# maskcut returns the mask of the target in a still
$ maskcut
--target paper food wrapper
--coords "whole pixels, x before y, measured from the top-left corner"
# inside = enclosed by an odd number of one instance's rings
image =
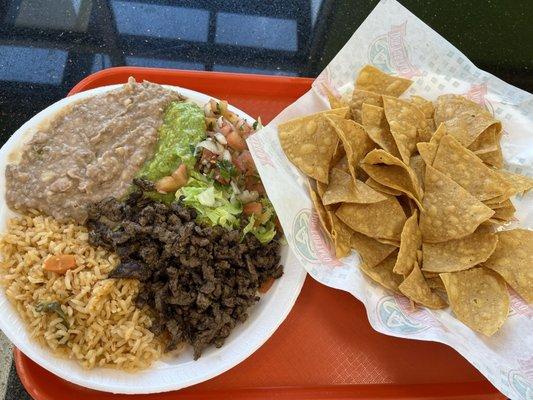
[[[326,85],[334,94],[349,96],[356,76],[363,65],[371,64],[388,73],[412,79],[414,83],[402,97],[417,94],[432,100],[445,93],[461,94],[487,107],[503,124],[505,130],[502,143],[507,170],[533,176],[533,96],[477,68],[459,51],[396,1],[382,0],[313,84],[312,89],[282,112],[267,126],[247,141],[268,194],[277,212],[289,244],[303,266],[314,279],[328,286],[347,291],[364,303],[372,327],[381,333],[410,339],[442,342],[454,348],[482,373],[495,387],[512,399],[533,399],[533,310],[515,293],[511,293],[510,316],[498,333],[489,338],[476,333],[454,318],[449,310],[412,309],[407,299],[392,293],[372,282],[358,270],[360,260],[356,252],[338,261],[322,231],[306,187],[306,179],[286,158],[279,143],[277,127],[280,122],[330,108],[321,85]],[[533,229],[533,194],[515,200],[517,225]]]

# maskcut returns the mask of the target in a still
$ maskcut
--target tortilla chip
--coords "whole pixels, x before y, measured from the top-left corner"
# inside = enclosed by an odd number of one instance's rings
[[[424,242],[434,243],[457,239],[472,234],[482,222],[488,220],[495,212],[485,205],[448,177],[430,166],[426,166],[425,193],[423,201],[424,210],[421,212],[420,225]]]
[[[331,236],[333,242],[335,247],[336,258],[342,258],[346,256],[350,253],[351,249],[351,245],[350,241],[352,233],[352,230],[348,227],[341,221],[337,218],[333,212],[328,212],[327,214],[332,227]]]
[[[370,278],[384,287],[400,294],[398,287],[402,281],[401,276],[393,273],[392,271],[397,255],[397,251],[395,251],[392,253],[381,262],[373,267],[371,267],[362,262],[360,265],[360,269]]]
[[[370,139],[362,126],[351,120],[347,120],[336,116],[326,117],[334,129],[342,143],[346,153],[349,169],[354,181],[357,179],[356,168],[367,153],[375,147],[374,143]]]
[[[390,128],[386,118],[384,108],[368,104],[362,104],[362,124],[368,135],[376,144],[394,156],[400,157],[397,145],[390,131]]]
[[[503,168],[504,164],[504,161],[502,152],[500,144],[498,142],[497,146],[497,150],[492,152],[477,154],[480,159],[486,164],[491,166],[495,168]]]
[[[403,93],[411,86],[412,81],[404,78],[396,77],[387,74],[375,67],[370,65],[366,65],[361,70],[356,80],[355,87],[358,89],[365,90],[395,97],[399,97]]]
[[[367,154],[361,163],[361,168],[375,181],[383,185],[400,191],[413,199],[421,208],[422,190],[419,181],[412,169],[403,163],[402,161],[381,149],[376,149]]]
[[[509,184],[510,184],[513,190],[509,192],[511,196],[517,194],[522,194],[526,193],[533,188],[533,179],[529,177],[504,170],[497,170],[496,172]]]
[[[316,192],[310,185],[309,187],[309,193],[313,204],[318,216],[321,225],[328,237],[332,240],[332,226],[327,216],[326,210]]]
[[[497,233],[499,240],[496,249],[492,255],[483,265],[483,266],[491,269],[498,273],[527,303],[533,303],[533,231],[522,229],[513,229],[515,230],[502,231]]]
[[[403,294],[416,303],[433,309],[438,309],[445,308],[447,304],[442,298],[432,291],[421,271],[416,261],[415,261],[411,271],[407,277],[403,281],[398,288]]]
[[[356,88],[353,92],[351,100],[349,105],[351,118],[358,123],[362,123],[363,119],[362,113],[365,104],[375,106],[382,107],[383,103],[381,95],[376,93],[363,90],[360,90]]]
[[[505,207],[502,207],[494,209],[495,212],[492,218],[501,221],[506,222],[514,220],[514,215],[516,211],[516,208],[511,204]]]
[[[324,194],[327,189],[327,184],[320,182],[316,181],[316,190],[320,198],[322,198]]]
[[[441,278],[437,275],[438,276],[427,278],[429,277],[426,277],[426,281],[429,287],[434,290],[445,292],[446,290]]]
[[[396,196],[398,196],[402,194],[402,192],[398,190],[385,186],[377,182],[371,178],[369,177],[366,181],[365,183],[372,188],[382,193],[391,195]]]
[[[451,308],[457,318],[472,329],[487,336],[493,335],[503,324],[508,315],[509,307],[509,296],[505,283],[501,277],[495,273],[487,269],[481,268],[473,268],[468,270],[449,273],[442,273],[440,276],[445,286]]]
[[[332,169],[337,169],[345,172],[349,174],[350,174],[350,171],[347,157],[345,156],[344,156],[335,164],[334,164]]]
[[[331,109],[336,109],[346,107],[349,105],[347,104],[339,98],[334,95],[327,85],[323,84],[322,87],[323,90],[326,94]]]
[[[468,147],[477,139],[482,143],[486,140],[482,138],[478,139],[482,134],[490,136],[494,132],[487,128],[496,124],[496,131],[501,130],[501,123],[492,117],[488,111],[472,101],[458,95],[448,94],[439,96],[435,104],[435,109],[434,118],[436,124],[445,123],[448,134],[454,136],[463,146]]]
[[[419,154],[411,157],[409,164],[410,167],[415,174],[422,190],[423,192],[423,185],[425,174],[425,163],[421,156]]]
[[[322,182],[327,183],[331,160],[337,146],[338,138],[335,131],[324,117],[327,115],[344,115],[347,109],[335,109],[314,114],[304,117],[291,120],[281,124],[278,126],[280,143],[288,159],[306,175]]]
[[[401,232],[400,247],[396,263],[392,272],[406,276],[410,274],[414,266],[417,262],[417,252],[420,248],[422,244],[422,239],[418,223],[418,214],[416,211],[412,216],[407,219]]]
[[[485,134],[479,136],[468,148],[477,155],[482,154],[493,152],[498,150],[498,144],[500,140],[499,132],[497,132],[498,127],[496,124],[488,127]]]
[[[330,165],[330,166],[334,166],[346,156],[346,154],[342,143],[340,140],[337,142],[337,146],[331,160]]]
[[[439,273],[445,272],[452,272],[464,270],[471,268],[487,260],[495,250],[499,238],[493,233],[487,232],[477,232],[463,238],[439,243],[423,243],[423,271]]]
[[[336,215],[351,228],[356,231],[364,234],[368,237],[389,239],[399,241],[401,232],[406,219],[405,214],[402,209],[396,198],[391,196],[384,201],[368,204],[362,204],[346,203],[341,205],[336,211]]]
[[[334,168],[330,174],[329,183],[325,192],[322,197],[323,204],[327,205],[339,203],[372,203],[386,200],[386,197],[369,187],[364,183],[358,180],[354,182],[350,174],[341,170]]]
[[[509,184],[503,179],[493,170],[489,168],[472,152],[461,145],[453,136],[445,135],[440,141],[437,153],[433,162],[432,166],[452,179],[479,200],[487,200],[505,194],[509,188]]]
[[[353,249],[357,251],[361,258],[363,263],[369,267],[374,267],[382,261],[396,249],[394,246],[382,243],[374,239],[364,235],[358,232],[352,231],[352,234],[350,242]]]
[[[424,115],[425,119],[433,119],[434,111],[435,110],[434,106],[432,102],[420,96],[414,95],[410,97],[411,104],[412,103],[420,109]]]
[[[415,151],[419,136],[419,131],[425,129],[427,126],[423,113],[415,106],[407,101],[387,96],[383,96],[384,108],[385,113],[390,129],[392,135],[398,148],[402,160],[408,165],[411,154]]]
[[[420,155],[424,161],[426,165],[432,165],[438,149],[441,140],[446,134],[446,129],[444,124],[440,124],[439,126],[433,135],[429,143],[423,142],[417,143],[417,148]]]

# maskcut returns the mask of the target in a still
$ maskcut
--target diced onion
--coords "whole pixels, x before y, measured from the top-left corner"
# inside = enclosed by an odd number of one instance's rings
[[[220,155],[221,155],[224,149],[223,148],[221,152],[219,149],[216,143],[211,140],[207,139],[195,145],[197,148],[201,147],[206,149],[215,154]]]
[[[231,186],[234,193],[238,195],[239,193],[240,195],[240,191],[236,183],[232,180],[230,182],[230,186]]]
[[[238,197],[242,202],[243,203],[248,203],[254,201],[258,199],[259,195],[257,191],[251,191],[245,190],[239,194]]]
[[[223,159],[227,161],[232,161],[232,157],[230,152],[226,149],[223,154]]]
[[[218,132],[216,132],[214,136],[215,136],[215,138],[220,144],[225,145],[227,144],[227,141],[225,137],[222,133]]]

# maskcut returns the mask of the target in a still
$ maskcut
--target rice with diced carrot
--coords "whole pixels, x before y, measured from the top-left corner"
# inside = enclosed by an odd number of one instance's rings
[[[2,257],[0,272],[0,282],[5,288],[8,298],[28,325],[31,336],[57,354],[76,360],[86,368],[107,366],[128,370],[137,370],[147,367],[162,354],[162,344],[150,330],[151,320],[148,313],[135,307],[134,301],[139,289],[139,282],[135,280],[117,279],[106,279],[107,275],[118,263],[118,256],[102,248],[95,248],[89,245],[87,228],[73,224],[63,224],[50,217],[31,215],[11,219],[8,223],[7,232],[0,239],[0,253]],[[76,266],[61,274],[45,270],[42,265],[49,255],[71,254],[75,256]]]

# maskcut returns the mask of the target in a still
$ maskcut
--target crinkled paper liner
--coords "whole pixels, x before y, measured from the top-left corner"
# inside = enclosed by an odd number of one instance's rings
[[[452,316],[449,310],[412,309],[408,300],[404,297],[392,294],[369,280],[359,270],[360,259],[355,252],[341,260],[335,259],[329,244],[324,238],[306,188],[305,178],[287,159],[278,142],[277,125],[283,121],[329,108],[323,85],[339,96],[351,93],[355,77],[362,66],[372,64],[388,73],[413,79],[414,83],[404,96],[415,94],[434,100],[441,94],[450,93],[461,94],[488,108],[504,125],[502,144],[507,169],[529,176],[533,174],[533,95],[508,84],[473,65],[464,55],[395,0],[382,0],[326,68],[315,81],[311,90],[277,116],[269,125],[247,141],[269,196],[277,211],[289,244],[303,266],[313,278],[325,285],[347,291],[364,303],[372,327],[381,333],[404,338],[442,342],[454,348],[482,373],[488,380],[504,394],[513,399],[533,399],[533,334],[532,309],[512,291],[509,318],[497,334],[489,338],[474,332]],[[511,225],[533,229],[533,194],[515,200],[517,221]]]

